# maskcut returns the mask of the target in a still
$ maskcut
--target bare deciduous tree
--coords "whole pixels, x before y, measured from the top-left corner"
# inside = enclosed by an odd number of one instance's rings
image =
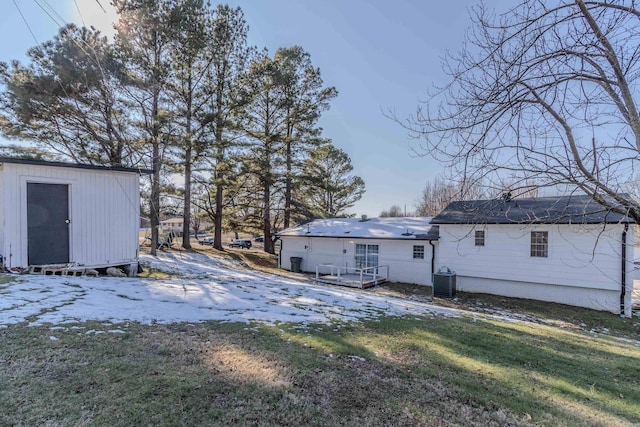
[[[474,183],[458,182],[454,180],[450,180],[440,177],[435,177],[433,181],[428,181],[421,195],[416,204],[416,216],[434,216],[438,214],[450,203],[454,201],[482,199],[489,196],[488,189],[483,186],[482,183]],[[507,185],[507,186],[500,187],[500,191],[511,192],[515,198],[522,195],[520,191],[514,192],[514,186]]]
[[[636,174],[640,152],[640,118],[636,97],[640,66],[640,13],[634,2],[565,0],[551,6],[540,0],[524,0],[504,14],[497,15],[481,5],[471,10],[473,24],[462,52],[446,59],[445,70],[451,77],[451,83],[418,108],[417,113],[403,124],[422,142],[418,148],[442,161],[465,182],[485,181],[490,183],[506,179],[516,183],[533,180],[541,186],[563,187],[572,191],[582,191],[591,196],[607,209],[628,215],[640,222],[640,204],[622,192],[627,181]]]
[[[387,210],[383,210],[379,215],[379,217],[405,217],[407,216],[403,210],[399,205],[393,205]]]
[[[465,193],[463,186],[452,181],[447,181],[437,176],[433,181],[428,181],[424,188],[422,193],[416,204],[416,216],[434,216],[441,212],[447,205],[453,201],[462,200],[468,200],[478,198],[480,192],[474,192],[470,194]]]

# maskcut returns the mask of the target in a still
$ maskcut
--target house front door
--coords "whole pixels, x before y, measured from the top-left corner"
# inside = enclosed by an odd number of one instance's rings
[[[27,228],[28,250],[28,265],[60,264],[69,262],[69,185],[63,184],[27,183]]]

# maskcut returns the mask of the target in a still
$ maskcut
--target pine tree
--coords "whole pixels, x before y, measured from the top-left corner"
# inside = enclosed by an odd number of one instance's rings
[[[333,87],[324,87],[319,68],[313,68],[309,54],[299,46],[294,46],[287,48],[281,48],[274,54],[274,63],[277,68],[277,74],[284,95],[282,107],[285,112],[285,118],[283,139],[285,163],[284,228],[289,227],[292,207],[294,203],[292,194],[296,174],[300,168],[308,150],[318,143],[321,130],[317,126],[317,122],[322,112],[329,108],[329,101],[337,95],[337,90]]]
[[[301,203],[299,209],[306,219],[315,218],[340,217],[348,215],[347,211],[361,198],[365,191],[364,181],[360,177],[352,175],[353,169],[349,156],[342,150],[329,143],[317,148],[311,152],[309,158],[304,164],[302,179],[302,184],[299,191]]]
[[[205,107],[202,101],[209,64],[212,58],[212,53],[208,48],[210,33],[208,24],[211,20],[211,13],[202,0],[179,0],[171,11],[172,32],[171,43],[171,76],[168,87],[174,105],[176,120],[178,125],[179,169],[184,175],[183,202],[183,227],[182,246],[187,249],[191,248],[190,240],[192,167],[202,149],[205,137],[202,128],[196,120]]]
[[[123,88],[119,79],[123,66],[114,56],[113,48],[97,30],[77,27],[71,24],[60,29],[58,34],[51,40],[29,50],[28,55],[30,62],[26,67],[16,61],[10,66],[3,64],[0,68],[0,83],[6,88],[0,96],[0,125],[5,135],[35,142],[54,156],[72,159],[77,162],[115,166],[129,166],[137,164],[138,159],[130,140],[130,123],[123,97]]]
[[[282,165],[283,161],[282,152],[282,141],[285,130],[286,113],[283,107],[284,94],[280,83],[277,65],[264,51],[251,65],[249,72],[246,77],[245,99],[246,103],[244,108],[243,125],[248,138],[247,160],[246,164],[249,172],[254,175],[260,184],[260,189],[262,209],[262,231],[264,235],[264,251],[274,254],[274,226],[272,222],[272,211],[274,207],[274,194],[275,186],[282,174]]]
[[[131,108],[135,110],[136,125],[140,142],[150,153],[147,155],[153,170],[149,207],[152,232],[151,241],[151,252],[155,255],[158,242],[160,203],[161,169],[164,162],[165,151],[171,142],[169,129],[171,116],[170,105],[166,96],[170,70],[170,56],[173,31],[171,17],[173,2],[150,0],[113,0],[113,4],[119,16],[115,41],[117,51],[126,67],[123,77],[128,87],[128,101]]]
[[[207,29],[210,33],[208,40],[207,48],[212,54],[207,69],[203,109],[200,119],[208,141],[204,149],[208,158],[212,160],[210,169],[206,171],[213,176],[208,185],[215,193],[215,209],[210,211],[214,224],[214,247],[222,250],[222,233],[225,202],[225,188],[229,181],[233,166],[230,152],[237,146],[242,112],[242,102],[241,90],[243,82],[242,78],[247,71],[251,50],[247,44],[248,27],[244,19],[244,14],[240,8],[233,9],[226,5],[219,5],[215,11],[214,18],[208,22]]]

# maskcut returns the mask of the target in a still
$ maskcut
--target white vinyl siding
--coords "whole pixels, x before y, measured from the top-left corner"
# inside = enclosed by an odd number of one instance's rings
[[[42,183],[65,184],[69,186],[70,221],[70,262],[89,267],[95,267],[133,263],[137,261],[139,221],[139,174],[131,172],[107,171],[88,169],[5,163],[2,167],[0,182],[2,186],[2,196],[6,202],[1,207],[5,225],[2,252],[12,255],[6,264],[16,267],[24,267],[28,266],[27,253],[26,188],[28,183]]]
[[[621,236],[624,224],[596,224],[534,225],[521,224],[487,225],[487,235],[491,235],[491,244],[483,248],[475,246],[473,238],[467,238],[473,233],[474,225],[441,224],[439,244],[435,269],[445,266],[455,271],[458,277],[457,286],[461,291],[490,293],[500,295],[539,299],[577,305],[615,312],[619,307],[619,299],[621,284]],[[547,233],[547,258],[531,257],[531,231],[543,231]],[[627,234],[627,280],[632,287],[632,245],[635,237],[631,228]],[[610,303],[615,300],[617,295],[618,305]]]
[[[341,267],[354,268],[355,264],[356,244],[378,245],[378,266],[384,265],[389,266],[389,280],[395,282],[410,283],[429,286],[432,282],[431,261],[433,255],[431,245],[425,244],[425,259],[413,259],[411,255],[416,241],[408,239],[354,239],[347,237],[320,237],[282,236],[282,251],[280,255],[280,267],[286,269],[290,269],[290,257],[299,257],[303,259],[301,267],[303,271],[315,273],[317,265],[330,264]],[[436,260],[440,257],[436,248]],[[433,242],[437,249],[438,242]]]
[[[4,206],[7,204],[4,201],[6,189],[4,188],[4,184],[3,165],[0,165],[0,254],[3,255],[3,260],[5,266],[8,266],[8,260],[4,259],[4,258],[10,254],[4,251],[6,251],[4,243],[5,239],[5,232],[6,228],[5,223],[5,210]]]
[[[605,286],[619,290],[621,233],[623,225],[611,224],[604,229],[602,224],[549,225],[544,227],[525,225],[488,225],[488,235],[490,232],[492,244],[483,248],[475,247],[472,239],[466,239],[473,225],[448,225],[440,225],[440,235],[438,257],[441,262],[459,275],[509,280],[516,280],[590,287]],[[544,259],[530,257],[530,231],[547,231],[549,241],[548,258]],[[540,268],[540,261],[544,262],[544,268]]]

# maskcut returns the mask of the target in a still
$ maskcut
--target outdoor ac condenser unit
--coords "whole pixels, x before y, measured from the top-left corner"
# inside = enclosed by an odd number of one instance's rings
[[[451,298],[456,296],[456,273],[448,268],[442,266],[433,276],[433,295],[439,297],[447,297]]]

